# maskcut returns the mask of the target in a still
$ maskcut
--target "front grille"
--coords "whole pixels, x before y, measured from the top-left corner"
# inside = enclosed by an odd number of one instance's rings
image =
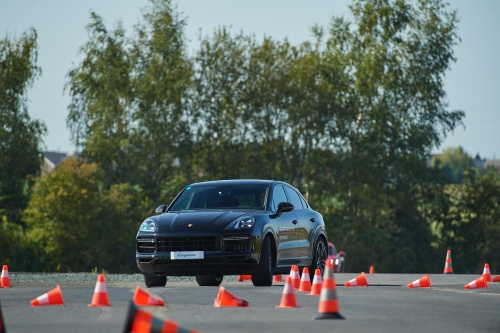
[[[157,238],[159,252],[180,251],[215,251],[220,249],[220,237],[184,237],[182,238]]]
[[[151,238],[140,238],[138,239],[137,240],[137,252],[140,253],[154,253],[156,249],[156,246],[155,239]]]
[[[227,236],[223,238],[223,244],[225,248],[226,252],[241,251],[248,251],[250,248],[250,241],[248,237],[246,236]]]

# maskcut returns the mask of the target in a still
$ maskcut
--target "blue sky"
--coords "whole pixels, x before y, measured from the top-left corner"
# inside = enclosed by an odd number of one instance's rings
[[[68,0],[0,0],[0,38],[19,36],[31,26],[38,31],[39,51],[38,65],[42,67],[43,73],[29,92],[29,110],[32,117],[43,120],[50,131],[45,138],[46,149],[65,152],[74,150],[65,122],[69,98],[63,91],[67,72],[81,60],[77,50],[88,39],[85,27],[89,20],[89,10],[93,10],[103,17],[109,28],[120,18],[129,32],[140,17],[140,9],[145,6],[147,0],[88,0],[84,1]],[[458,33],[462,41],[454,50],[458,59],[446,76],[446,88],[450,109],[462,109],[466,114],[463,127],[456,128],[434,152],[439,152],[442,148],[461,145],[471,156],[477,153],[486,158],[500,158],[500,19],[500,0],[448,0],[452,8],[457,9],[460,20]],[[216,26],[232,26],[233,31],[243,30],[246,34],[253,33],[260,39],[264,34],[279,39],[287,38],[295,45],[311,38],[309,29],[314,23],[327,27],[332,16],[346,15],[351,1],[343,0],[266,0],[239,1],[231,0],[186,0],[177,2],[178,8],[187,18],[186,36],[190,39],[189,50],[191,54],[198,46],[197,37],[201,28],[203,34],[211,34]]]

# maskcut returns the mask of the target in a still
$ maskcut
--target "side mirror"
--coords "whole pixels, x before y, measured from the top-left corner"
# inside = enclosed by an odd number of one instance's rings
[[[293,211],[294,208],[293,204],[292,204],[288,202],[282,202],[278,204],[277,215],[280,216],[285,212],[289,212]]]
[[[158,206],[155,211],[156,216],[157,215],[160,215],[164,213],[165,213],[168,208],[168,205],[163,204],[163,205]]]

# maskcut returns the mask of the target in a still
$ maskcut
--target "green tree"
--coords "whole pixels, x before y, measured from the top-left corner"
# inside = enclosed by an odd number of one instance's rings
[[[138,217],[146,212],[141,208],[150,202],[138,202],[134,199],[133,190],[129,184],[116,184],[111,186],[109,190],[103,188],[104,173],[95,163],[86,163],[74,157],[70,157],[55,169],[51,174],[41,177],[34,187],[32,198],[24,214],[24,220],[27,225],[27,236],[30,243],[35,250],[38,260],[32,269],[63,272],[74,271],[90,271],[95,267],[104,268],[109,272],[130,272],[135,268],[134,257],[134,236],[140,223]]]
[[[188,57],[184,33],[185,21],[176,11],[170,0],[152,0],[143,12],[143,22],[136,26],[131,51],[132,73],[134,92],[132,120],[134,124],[131,141],[133,151],[134,165],[138,173],[138,184],[148,191],[148,196],[157,204],[163,203],[166,198],[172,199],[176,192],[171,193],[171,184],[182,183],[177,188],[186,184],[184,179],[192,177],[190,165],[176,169],[175,164],[189,159],[192,151],[192,132],[191,128],[192,116],[187,106],[188,92],[192,85],[192,72],[191,63]]]
[[[448,180],[452,182],[457,184],[461,183],[463,177],[463,173],[468,169],[474,166],[474,162],[471,156],[466,153],[461,146],[454,148],[452,147],[444,149],[441,155],[436,156],[432,159],[431,164],[432,166],[442,170]]]
[[[30,29],[17,40],[7,38],[0,40],[0,216],[5,215],[9,222],[21,223],[21,213],[29,199],[29,191],[32,181],[29,175],[37,175],[40,171],[41,160],[40,153],[43,135],[47,132],[43,122],[31,119],[28,112],[27,101],[27,93],[35,78],[41,74],[41,69],[36,65],[38,52],[37,39],[37,34],[34,29]]]
[[[489,263],[492,271],[498,270],[500,266],[500,224],[500,176],[498,171],[480,175],[476,169],[472,168],[464,172],[463,184],[451,184],[446,187],[447,202],[442,205],[441,216],[435,219],[435,230],[442,239],[443,251],[447,248],[453,250],[453,264],[454,272],[458,273],[481,274],[485,262]]]
[[[120,22],[116,25],[116,29],[110,32],[107,30],[101,17],[92,11],[91,22],[86,26],[90,38],[81,48],[79,52],[85,56],[81,64],[69,71],[67,76],[69,80],[66,86],[71,98],[71,103],[68,107],[69,111],[67,122],[73,141],[78,148],[83,148],[83,156],[100,163],[106,174],[106,185],[130,180],[133,169],[127,150],[130,144],[131,128],[131,100],[132,88],[130,76],[131,67],[124,30]]]
[[[354,270],[365,269],[370,260],[391,271],[414,271],[422,268],[431,252],[432,236],[418,209],[418,184],[432,181],[433,173],[426,168],[426,159],[432,148],[439,145],[447,133],[460,123],[463,111],[448,111],[443,82],[444,74],[455,59],[453,49],[458,41],[456,12],[438,0],[422,0],[415,2],[401,0],[356,0],[350,7],[353,18],[352,23],[341,16],[333,19],[323,59],[324,76],[331,84],[337,108],[332,127],[339,129],[332,141],[332,146],[341,156],[342,170],[333,177],[339,193],[335,201],[341,204],[336,211],[337,220],[329,221],[329,227],[343,236],[339,244],[351,254]],[[375,258],[377,253],[387,253],[384,257]]]

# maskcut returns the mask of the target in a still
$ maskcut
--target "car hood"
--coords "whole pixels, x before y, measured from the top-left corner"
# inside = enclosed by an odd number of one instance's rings
[[[250,211],[216,210],[211,210],[209,211],[200,211],[178,212],[168,212],[160,215],[158,221],[158,231],[186,229],[187,230],[212,228],[213,229],[224,229],[229,224],[241,216],[252,214]]]

